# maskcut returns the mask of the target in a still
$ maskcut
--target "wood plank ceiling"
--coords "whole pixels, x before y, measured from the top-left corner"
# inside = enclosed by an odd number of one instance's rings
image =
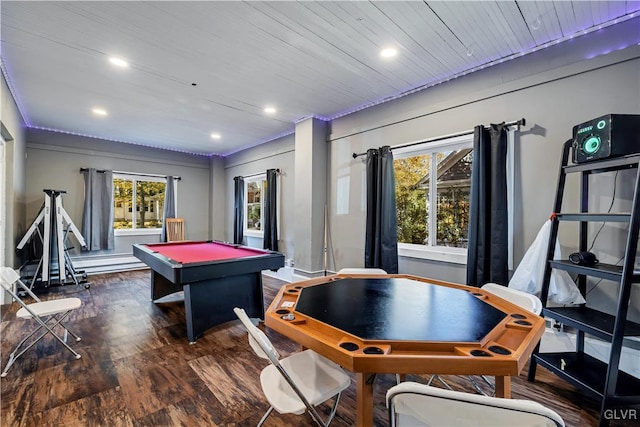
[[[293,131],[295,122],[309,116],[331,118],[416,90],[470,70],[605,25],[629,18],[640,9],[639,1],[418,1],[190,2],[39,2],[1,1],[2,69],[28,126],[62,131],[198,154],[225,155]],[[378,52],[385,46],[394,46],[399,52],[392,60],[381,58]],[[128,60],[129,68],[117,69],[107,62],[111,55]],[[107,117],[97,118],[90,113],[95,106],[108,110]],[[266,115],[262,109],[268,104],[277,107],[275,115]],[[220,133],[220,140],[211,140],[210,133]]]

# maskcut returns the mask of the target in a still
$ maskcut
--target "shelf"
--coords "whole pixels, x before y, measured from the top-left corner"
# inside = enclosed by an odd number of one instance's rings
[[[600,173],[614,171],[629,168],[636,168],[640,162],[640,155],[636,155],[620,157],[607,160],[603,160],[588,162],[566,166],[563,167],[565,173],[585,172],[594,173]]]
[[[555,217],[559,220],[568,221],[578,221],[585,222],[589,221],[600,222],[629,222],[631,217],[631,213],[557,213]]]
[[[615,321],[615,317],[606,313],[586,307],[551,307],[543,309],[543,315],[559,320],[563,324],[574,327],[592,335],[610,342],[611,341]],[[640,324],[627,320],[625,329],[624,336],[640,336]]]
[[[599,263],[593,266],[587,266],[574,264],[569,261],[563,260],[554,260],[549,262],[552,268],[563,270],[572,273],[600,278],[611,281],[620,282],[622,275],[622,266],[618,266],[604,263]],[[640,283],[640,273],[634,273],[632,276],[632,283]]]
[[[546,260],[542,293],[546,297],[549,290],[552,269],[562,270],[579,276],[580,284],[584,286],[588,276],[617,283],[619,287],[609,290],[618,294],[614,302],[617,309],[609,314],[585,306],[573,307],[547,307],[544,300],[543,315],[554,319],[579,331],[582,338],[585,333],[615,345],[617,351],[621,345],[634,343],[640,335],[640,324],[626,320],[634,282],[640,284],[640,271],[632,270],[636,257],[640,221],[636,221],[640,212],[640,178],[633,185],[633,204],[628,213],[586,212],[590,202],[589,182],[596,174],[624,170],[633,170],[640,174],[640,153],[614,158],[609,158],[576,164],[568,164],[574,142],[568,139],[563,146],[562,162],[553,209],[555,216],[549,242],[556,242],[560,220],[580,222],[578,236],[584,251],[588,231],[587,222],[620,223],[627,228],[623,259],[628,269],[623,271],[623,266],[601,263],[592,266],[576,265],[567,260]],[[579,351],[560,353],[533,353],[529,373],[529,380],[533,381],[538,363],[568,382],[601,400],[600,427],[607,426],[610,422],[605,408],[620,404],[640,405],[640,379],[619,370],[619,355],[610,351],[606,358],[611,365]],[[578,195],[582,212],[563,212],[562,206],[564,197],[566,177],[570,173],[578,173],[582,183]],[[579,340],[575,350],[582,350],[582,344]]]
[[[582,390],[603,399],[607,374],[607,364],[584,353],[572,352],[564,352],[562,353],[538,353],[533,356],[539,364]],[[621,403],[638,401],[640,397],[640,379],[619,370],[615,394],[610,401]]]

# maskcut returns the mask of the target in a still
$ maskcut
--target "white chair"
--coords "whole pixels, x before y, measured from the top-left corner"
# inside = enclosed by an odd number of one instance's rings
[[[542,302],[534,295],[494,283],[487,283],[480,288],[483,290],[515,304],[537,315],[541,314],[542,308]],[[430,378],[426,385],[431,385],[436,380],[440,381],[449,391],[454,389],[438,375],[434,374]],[[487,395],[482,389],[476,381],[473,376],[468,376],[469,379],[476,391],[480,394]],[[496,386],[486,376],[482,375],[481,378],[489,387],[494,395]],[[399,378],[397,378],[397,382],[400,383]]]
[[[481,287],[481,289],[519,306],[520,307],[537,315],[541,314],[542,308],[542,303],[540,299],[534,295],[515,289],[504,286],[494,283],[487,283]],[[469,376],[469,379],[478,393],[486,395],[472,376]],[[489,386],[492,392],[495,393],[495,385],[484,375],[481,377],[485,383]]]
[[[339,274],[386,274],[388,273],[384,270],[379,268],[342,268],[336,273]]]
[[[515,289],[493,283],[487,283],[481,287],[481,289],[493,294],[517,305],[537,315],[541,314],[542,308],[542,303],[540,299],[534,295]]]
[[[405,382],[388,389],[386,399],[391,427],[448,426],[464,426],[519,427],[533,426],[564,427],[564,421],[556,412],[536,402],[528,400],[499,398],[437,388],[422,384],[411,382]]]
[[[54,337],[73,354],[77,360],[82,356],[72,349],[67,343],[68,334],[72,335],[76,341],[82,340],[67,328],[62,322],[71,312],[81,306],[81,300],[77,298],[67,298],[42,301],[21,281],[18,273],[10,267],[0,267],[0,283],[3,289],[10,293],[13,298],[23,307],[16,312],[16,318],[25,319],[33,319],[40,325],[20,342],[11,353],[5,368],[0,376],[4,378],[14,362],[48,333]],[[24,290],[35,302],[26,304],[19,296]],[[52,329],[59,325],[64,329],[64,338],[59,337]],[[36,335],[35,339],[31,339]]]
[[[306,350],[281,359],[277,351],[264,333],[253,324],[243,309],[233,308],[236,314],[246,328],[248,332],[250,346],[259,357],[270,360],[271,364],[263,369],[260,376],[261,386],[266,398],[271,405],[258,424],[258,427],[262,425],[274,408],[280,414],[292,413],[300,415],[308,411],[314,421],[322,427],[327,427],[334,418],[342,391],[350,385],[350,377],[336,364],[311,350]],[[323,421],[315,406],[325,402],[335,396],[335,400],[327,420]]]
[[[371,274],[384,275],[388,274],[384,269],[376,268],[371,268],[364,267],[360,268],[343,268],[338,271],[337,274],[350,275],[358,275]],[[399,374],[395,374],[396,378],[396,382],[399,383],[404,380],[405,376]]]

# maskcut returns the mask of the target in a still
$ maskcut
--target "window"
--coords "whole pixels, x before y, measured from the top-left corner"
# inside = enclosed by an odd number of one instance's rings
[[[245,179],[245,219],[244,230],[247,235],[262,236],[263,230],[264,198],[264,193],[266,186],[266,175],[261,175],[250,179]]]
[[[396,194],[399,255],[465,264],[468,240],[469,209],[472,167],[473,163],[473,134],[469,134],[428,143],[401,148],[393,150],[396,182]],[[512,264],[513,196],[513,144],[516,127],[511,127],[507,133],[509,151],[507,163],[507,173],[509,229],[509,247],[510,269]]]
[[[473,154],[473,134],[394,150],[394,165],[396,180],[396,194],[399,255],[465,264],[468,239],[469,200]]]
[[[466,248],[468,239],[469,198],[473,157],[472,135],[463,139],[458,138],[451,141],[426,144],[417,150],[400,152],[397,156],[394,149],[394,165],[396,176],[396,198],[398,217],[398,243],[451,248]]]
[[[162,177],[144,177],[114,173],[113,184],[114,222],[114,230],[147,230],[160,231],[162,227],[166,184],[166,179]]]

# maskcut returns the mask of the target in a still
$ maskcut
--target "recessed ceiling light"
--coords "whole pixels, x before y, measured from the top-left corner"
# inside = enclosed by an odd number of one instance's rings
[[[94,115],[101,116],[107,116],[108,114],[106,110],[101,108],[93,108],[92,111]]]
[[[276,112],[276,108],[271,106],[268,106],[264,108],[264,112],[268,114],[275,114]]]
[[[221,139],[221,135],[218,133],[212,133],[211,132],[210,137],[215,140]]]
[[[386,48],[382,50],[381,49],[380,55],[385,58],[389,58],[393,57],[397,55],[397,49],[393,48]]]
[[[125,68],[129,66],[128,62],[123,59],[116,57],[110,57],[109,60],[112,64],[117,66],[120,67]]]

